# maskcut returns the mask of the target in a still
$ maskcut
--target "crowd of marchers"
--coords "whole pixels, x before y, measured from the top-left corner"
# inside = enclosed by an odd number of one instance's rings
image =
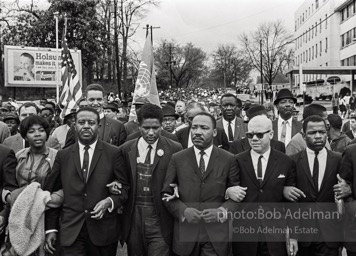
[[[116,256],[119,247],[126,245],[128,256],[210,255],[227,256],[338,255],[344,247],[348,256],[356,255],[356,144],[356,116],[351,112],[349,121],[344,122],[339,114],[328,114],[324,105],[310,104],[304,108],[301,121],[295,106],[297,100],[289,89],[281,89],[263,105],[243,101],[233,94],[218,90],[169,90],[161,93],[161,107],[151,103],[145,98],[137,98],[132,105],[107,96],[101,84],[90,84],[87,88],[78,108],[60,118],[58,105],[43,99],[40,103],[26,102],[19,106],[14,103],[1,108],[0,137],[0,182],[1,186],[0,241],[3,255],[77,255]],[[127,118],[130,108],[135,109],[136,115],[131,121]],[[305,216],[297,221],[279,216]]]

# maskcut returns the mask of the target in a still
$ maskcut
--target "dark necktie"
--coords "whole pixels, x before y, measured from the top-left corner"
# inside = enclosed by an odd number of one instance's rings
[[[89,155],[88,151],[90,147],[89,145],[85,145],[84,150],[83,164],[82,167],[83,177],[85,181],[86,182],[89,169],[88,170],[89,166]]]
[[[319,151],[315,151],[315,155],[313,169],[313,177],[312,177],[314,185],[317,191],[319,190],[318,187],[319,168],[319,166],[318,157],[317,157],[319,153]]]
[[[150,145],[148,145],[148,152],[146,156],[145,161],[144,163],[147,164],[151,164],[151,156],[152,146]]]
[[[199,169],[200,171],[203,178],[205,171],[205,164],[204,159],[203,157],[205,153],[203,149],[201,152],[200,150],[201,158],[200,156]]]
[[[233,135],[231,121],[229,121],[228,130],[228,136],[229,142],[232,142],[233,140]]]
[[[257,170],[257,178],[260,184],[261,184],[263,180],[262,171],[262,161],[261,161],[263,157],[263,155],[260,155],[258,159]]]

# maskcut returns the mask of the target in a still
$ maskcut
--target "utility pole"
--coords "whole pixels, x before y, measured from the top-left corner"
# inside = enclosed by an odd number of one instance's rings
[[[166,62],[167,67],[169,64],[170,74],[170,85],[172,89],[173,85],[173,78],[172,73],[173,75],[172,66],[173,65],[177,64],[176,63],[176,61],[172,61],[172,49],[173,47],[171,43],[169,46],[169,60],[170,61]]]
[[[115,46],[115,52],[116,66],[117,80],[117,84],[119,97],[121,100],[121,81],[120,62],[119,56],[118,37],[118,33],[117,14],[117,0],[114,0],[114,28]]]
[[[260,93],[261,101],[261,105],[263,105],[263,95],[264,91],[263,76],[263,67],[262,63],[263,65],[262,61],[263,63],[262,48],[262,40],[260,40],[260,61],[261,77],[261,95]]]

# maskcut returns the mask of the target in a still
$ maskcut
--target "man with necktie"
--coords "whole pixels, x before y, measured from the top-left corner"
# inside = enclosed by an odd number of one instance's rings
[[[51,253],[54,249],[54,245],[57,238],[56,233],[59,229],[61,247],[63,247],[64,255],[80,255],[107,256],[116,255],[118,241],[121,234],[121,228],[116,210],[122,206],[128,197],[129,184],[128,175],[123,171],[118,169],[119,165],[119,148],[100,140],[98,135],[100,118],[98,111],[90,107],[84,107],[76,113],[75,129],[77,134],[78,141],[71,146],[58,152],[52,170],[48,175],[48,180],[44,189],[52,192],[63,188],[64,196],[62,209],[51,209],[46,212],[46,239],[45,250]],[[122,184],[121,194],[117,195],[110,194],[107,184],[115,180]],[[60,228],[57,226],[60,221]]]
[[[286,187],[284,193],[285,197],[291,201],[296,201],[300,203],[301,209],[318,212],[337,211],[337,206],[335,202],[335,197],[340,195],[334,193],[334,186],[338,184],[338,187],[350,188],[345,181],[340,178],[339,173],[341,161],[341,154],[324,148],[327,140],[327,131],[326,124],[323,118],[314,114],[305,119],[303,123],[303,136],[306,142],[307,148],[294,155],[290,156],[294,163],[296,168],[296,187]],[[310,217],[301,219],[300,225],[306,227],[312,227],[318,230],[316,233],[311,235],[303,233],[299,234],[299,255],[303,256],[316,255],[338,255],[342,239],[342,227],[341,222],[337,219],[328,219],[322,218],[314,219]]]
[[[163,112],[159,106],[148,103],[141,107],[137,114],[139,128],[141,135],[136,139],[130,140],[120,147],[118,156],[119,162],[119,171],[130,173],[130,186],[132,189],[129,195],[128,201],[123,210],[123,234],[121,238],[122,245],[126,241],[129,256],[155,256],[153,255],[167,256],[171,255],[171,251],[173,223],[173,218],[164,206],[161,197],[161,191],[169,162],[172,155],[182,149],[180,144],[161,135],[161,129],[163,118]]]
[[[229,93],[222,95],[220,102],[222,114],[222,118],[217,121],[217,128],[223,128],[225,133],[228,138],[229,142],[231,142],[244,137],[247,129],[247,127],[242,118],[240,117],[241,113],[242,104],[241,100],[234,95]]]
[[[302,126],[301,122],[298,121],[292,118],[294,105],[298,101],[292,94],[290,90],[286,88],[279,90],[276,100],[274,102],[278,110],[279,115],[277,119],[273,121],[274,139],[283,142],[287,148],[287,146],[293,136],[301,130]]]
[[[225,191],[228,187],[239,185],[239,175],[236,171],[236,162],[233,155],[228,152],[213,145],[213,139],[217,134],[215,118],[211,114],[202,112],[195,115],[192,120],[191,129],[191,136],[193,143],[193,147],[188,148],[173,155],[170,162],[162,191],[163,195],[168,194],[173,195],[173,190],[170,184],[177,184],[179,188],[179,197],[165,203],[167,208],[174,218],[173,252],[179,255],[217,255],[222,256],[229,255],[231,248],[229,241],[229,227],[227,219],[227,212],[233,213],[236,209],[237,204],[231,200],[225,200]]]
[[[272,122],[266,115],[259,115],[252,118],[248,124],[248,131],[246,134],[252,149],[236,155],[237,169],[240,176],[240,195],[236,195],[237,190],[226,190],[226,198],[238,198],[243,204],[239,210],[243,209],[245,212],[254,213],[260,209],[261,205],[265,205],[264,211],[272,211],[276,210],[282,214],[284,210],[280,203],[284,201],[283,194],[284,186],[294,186],[294,169],[292,161],[286,155],[281,152],[271,148],[270,143],[273,137]],[[278,256],[284,256],[292,254],[295,256],[298,249],[297,242],[294,238],[288,241],[289,247],[287,252],[285,239],[285,235],[277,232],[265,233],[258,233],[258,231],[267,227],[278,229],[285,229],[289,223],[284,219],[269,219],[263,217],[259,219],[240,219],[234,220],[234,228],[243,227],[251,227],[256,231],[249,236],[236,232],[233,235],[233,255],[240,256],[265,256],[269,255]]]

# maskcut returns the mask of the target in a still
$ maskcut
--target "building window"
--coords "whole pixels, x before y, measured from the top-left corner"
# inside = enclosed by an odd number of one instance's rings
[[[325,41],[325,51],[327,54],[328,44],[328,38],[326,38]]]
[[[302,59],[304,63],[305,59],[305,52],[303,52],[303,59]]]
[[[322,27],[322,20],[320,18],[319,23],[320,21],[319,25],[320,27],[318,28],[320,28],[319,32],[321,33]]]
[[[317,22],[315,22],[315,36],[317,36]]]
[[[328,18],[326,13],[325,18],[325,29],[327,29],[327,18]]]
[[[314,59],[314,46],[312,46],[312,59]]]
[[[316,44],[315,47],[315,58],[319,57],[318,56],[318,44]]]
[[[309,61],[311,61],[311,49],[309,47]]]
[[[311,34],[313,39],[314,35],[314,25],[312,25]]]
[[[344,35],[341,35],[341,47],[343,48],[345,45],[344,39]]]
[[[322,54],[322,41],[320,41],[320,57]]]
[[[315,0],[315,8],[318,9],[319,7],[319,1],[317,0]]]

